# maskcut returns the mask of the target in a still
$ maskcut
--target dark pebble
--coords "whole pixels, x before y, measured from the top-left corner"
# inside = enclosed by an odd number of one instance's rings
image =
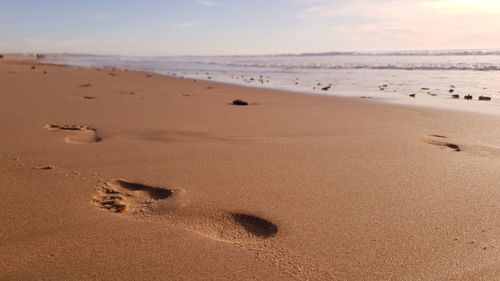
[[[478,100],[479,99],[481,101],[490,101],[491,99],[491,97],[483,96],[479,96]]]
[[[248,105],[248,102],[244,101],[240,99],[237,99],[232,102],[233,105],[246,105],[244,106]]]

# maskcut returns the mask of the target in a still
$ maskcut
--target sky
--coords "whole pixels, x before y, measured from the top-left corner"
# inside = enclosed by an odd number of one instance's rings
[[[171,55],[216,55],[292,53],[344,51],[436,50],[449,49],[481,49],[500,48],[500,0],[0,0],[0,52],[26,52],[73,53],[148,56]]]

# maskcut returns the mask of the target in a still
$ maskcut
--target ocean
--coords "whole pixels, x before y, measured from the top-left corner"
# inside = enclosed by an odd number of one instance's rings
[[[500,114],[500,50],[450,50],[446,51],[364,52],[342,52],[250,56],[183,56],[149,57],[76,55],[58,55],[46,62],[82,67],[127,69],[192,79],[209,80],[246,86],[279,89],[304,93],[363,98],[386,103],[391,103],[476,112],[490,114]],[[480,96],[492,98],[488,101],[479,100]],[[467,95],[471,95],[473,99],[463,99]]]

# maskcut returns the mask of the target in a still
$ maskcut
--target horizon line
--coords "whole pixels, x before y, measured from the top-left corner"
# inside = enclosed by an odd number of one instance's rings
[[[237,57],[260,56],[310,56],[333,55],[453,55],[453,51],[457,55],[500,55],[500,47],[498,48],[481,48],[461,49],[457,48],[449,49],[403,49],[395,50],[361,51],[334,51],[312,52],[265,53],[257,54],[219,54],[205,55],[199,54],[195,55],[191,54],[173,55],[135,55],[111,54],[107,53],[103,54],[96,53],[46,52],[0,52],[0,54],[7,55],[14,55],[33,56],[37,54],[40,54],[52,56],[85,56],[108,57]]]

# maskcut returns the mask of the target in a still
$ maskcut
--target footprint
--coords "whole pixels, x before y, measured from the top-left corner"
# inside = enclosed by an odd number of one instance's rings
[[[65,125],[51,124],[44,127],[51,131],[68,131],[73,132],[64,138],[67,143],[82,144],[99,142],[102,140],[97,134],[97,130],[93,128],[87,126],[69,125]]]
[[[453,143],[447,142],[441,139],[446,139],[446,136],[440,135],[431,135],[429,139],[426,140],[427,143],[438,146],[446,148],[446,149],[451,151],[458,152],[462,151],[461,147],[458,145]]]
[[[235,212],[227,212],[216,210],[208,210],[186,207],[182,199],[183,190],[159,188],[131,182],[119,179],[113,179],[97,187],[97,193],[92,202],[101,209],[137,219],[166,223],[195,232],[211,239],[229,242],[245,242],[258,241],[274,237],[278,231],[278,227],[271,222],[256,216]]]
[[[449,150],[457,152],[460,152],[461,150],[461,148],[457,145],[452,143],[442,142],[434,142],[430,144],[432,144],[440,146],[445,147]]]
[[[447,137],[442,135],[431,135],[424,141],[430,144],[442,147],[450,151],[455,152],[463,152],[472,155],[482,157],[490,158],[492,159],[500,157],[500,145],[490,142],[479,139],[460,140],[460,145],[447,141],[446,142]]]
[[[40,170],[50,170],[55,169],[55,166],[51,165],[43,165],[45,166],[40,166],[34,167],[31,169]]]
[[[82,99],[91,100],[97,99],[97,97],[93,96],[88,96],[74,95],[74,97]]]
[[[163,223],[197,233],[210,239],[231,243],[242,250],[252,252],[256,258],[277,267],[280,270],[294,279],[301,280],[338,280],[338,278],[328,270],[318,266],[302,256],[285,247],[279,246],[273,238],[278,232],[278,227],[271,222],[262,218],[248,214],[215,210],[209,210],[186,205],[183,199],[184,190],[160,188],[118,179],[114,179],[97,186],[97,193],[94,197],[93,202],[97,207],[124,217],[140,220],[145,220],[154,223]]]

